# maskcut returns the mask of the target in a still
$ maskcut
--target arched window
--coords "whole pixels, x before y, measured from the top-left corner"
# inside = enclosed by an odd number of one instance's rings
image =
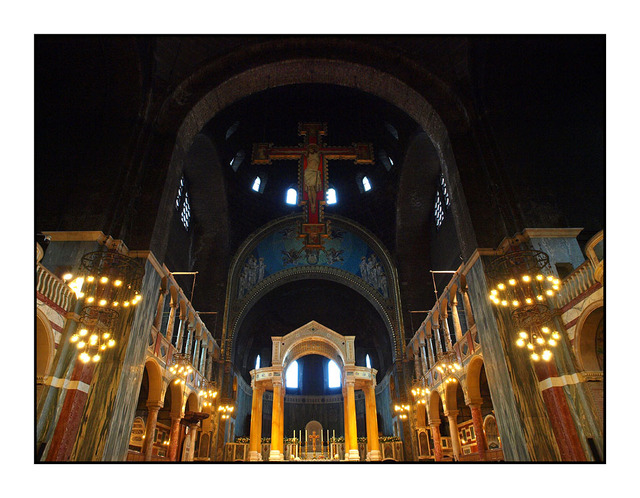
[[[298,193],[296,189],[290,187],[287,191],[286,196],[286,203],[292,205],[296,205],[297,203],[297,197]]]
[[[291,388],[298,389],[298,361],[293,361],[287,369],[285,376],[285,382],[286,388]]]
[[[336,190],[332,187],[327,190],[327,195],[326,200],[327,204],[331,205],[337,203],[337,197]]]
[[[366,367],[368,368],[372,368],[371,366],[371,362],[369,354],[367,354],[365,359]]]
[[[341,386],[341,373],[339,368],[335,361],[330,360],[328,364],[328,388],[336,388]]]
[[[372,187],[370,181],[367,176],[363,176],[362,179],[362,184],[364,192],[370,191]]]
[[[260,367],[260,355],[257,355],[255,365],[255,369],[259,369]]]
[[[261,180],[259,176],[255,177],[252,187],[252,190],[257,191],[255,192],[260,192],[260,188]]]

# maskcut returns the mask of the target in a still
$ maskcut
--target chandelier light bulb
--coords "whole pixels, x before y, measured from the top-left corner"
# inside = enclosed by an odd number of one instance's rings
[[[86,363],[90,360],[90,356],[85,352],[83,352],[80,356],[81,361],[85,363]]]
[[[91,296],[87,298],[87,302],[90,303],[91,303],[95,300],[94,297]]]
[[[546,293],[549,296],[553,296],[554,294],[552,290],[547,290]]]
[[[113,347],[115,344],[115,340],[111,339],[107,343],[109,347]]]
[[[93,362],[98,362],[101,358],[99,354],[97,354],[93,356],[92,359]]]
[[[544,350],[542,354],[542,358],[543,360],[548,361],[551,359],[552,353],[548,350]]]
[[[81,349],[85,347],[86,343],[83,341],[79,341],[77,345],[78,349]]]
[[[87,282],[93,282],[95,280],[94,276],[90,275],[87,278]]]
[[[514,300],[513,299],[512,304],[514,307],[518,307],[520,303],[518,302],[520,301]]]
[[[504,300],[501,302],[502,306],[507,306],[508,304],[509,303],[505,300]]]
[[[536,280],[541,281],[545,280],[544,279],[543,275],[539,274],[537,275],[536,276]]]
[[[77,342],[79,340],[79,336],[77,334],[73,334],[70,340],[73,343]]]
[[[552,334],[552,338],[556,340],[559,340],[560,338],[560,334],[556,331],[555,330]]]
[[[109,279],[105,276],[103,276],[102,278],[101,276],[100,283],[105,284],[107,283]]]
[[[529,282],[531,281],[531,277],[528,275],[524,275],[522,278],[523,281],[528,283]]]
[[[527,346],[527,347],[529,350],[533,350],[534,349],[534,345],[532,343],[528,343]]]
[[[122,281],[120,280],[115,280],[113,283],[114,286],[118,287],[122,285]]]
[[[554,339],[550,339],[547,341],[550,346],[555,346],[557,344],[555,340]]]
[[[515,286],[517,282],[516,280],[512,278],[508,282],[510,285]]]
[[[540,357],[537,353],[535,353],[535,352],[531,354],[531,356],[532,360],[537,361],[539,361]]]
[[[64,281],[70,280],[73,276],[71,273],[67,273],[62,277]]]
[[[541,295],[537,295],[536,298],[539,301],[541,301],[545,298]]]
[[[502,283],[500,283],[497,285],[498,289],[503,290],[505,289],[505,285]]]
[[[531,298],[526,298],[525,301],[527,304],[532,304],[532,302],[533,302]]]

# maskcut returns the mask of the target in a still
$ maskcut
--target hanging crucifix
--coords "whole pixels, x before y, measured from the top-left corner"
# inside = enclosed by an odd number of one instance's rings
[[[357,164],[374,164],[372,144],[364,143],[355,143],[350,147],[329,146],[322,143],[322,137],[327,135],[327,123],[299,123],[298,128],[298,134],[303,137],[304,143],[294,147],[275,147],[269,143],[254,143],[252,159],[252,164],[271,164],[272,160],[295,159],[299,160],[298,181],[298,204],[304,208],[304,220],[300,228],[300,237],[305,239],[304,244],[304,250],[322,249],[322,239],[329,237],[330,231],[329,222],[324,220],[324,207],[326,203],[326,193],[328,186],[328,161],[337,159],[352,160]]]

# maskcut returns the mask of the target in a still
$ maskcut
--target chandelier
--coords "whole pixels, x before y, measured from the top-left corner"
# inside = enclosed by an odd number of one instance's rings
[[[79,359],[84,363],[91,361],[95,363],[99,362],[103,354],[106,350],[115,346],[115,341],[113,338],[113,329],[118,317],[118,313],[108,309],[103,310],[95,307],[85,307],[81,310],[80,321],[80,330],[71,336],[70,342],[74,344],[79,351]]]
[[[552,356],[551,348],[556,346],[561,337],[559,331],[551,329],[554,315],[549,305],[550,301],[560,290],[560,280],[550,273],[549,256],[542,251],[531,249],[511,251],[495,259],[488,270],[493,284],[489,298],[495,305],[509,311],[518,331],[516,346],[530,350],[530,358],[534,361],[549,361]]]
[[[191,355],[187,353],[174,353],[172,357],[172,364],[169,369],[171,374],[175,376],[174,383],[179,384],[186,385],[189,375],[193,372],[193,368],[191,364]]]
[[[213,402],[217,395],[218,394],[215,383],[212,382],[205,379],[202,384],[200,390],[198,394],[203,398],[203,407],[211,407],[213,404]]]
[[[225,420],[230,418],[231,414],[234,410],[234,406],[232,405],[222,405],[218,407],[218,412],[221,412],[221,417],[224,421]]]
[[[436,368],[441,374],[445,383],[453,383],[457,382],[457,378],[453,374],[461,370],[461,366],[458,362],[457,354],[453,351],[447,351],[438,355],[438,361]]]
[[[86,363],[90,361],[99,362],[104,352],[116,345],[114,336],[122,308],[135,307],[143,297],[140,290],[144,269],[135,259],[112,250],[92,251],[82,256],[77,274],[67,273],[62,278],[74,292],[81,305],[79,331],[71,336],[70,341],[78,347],[80,360]]]
[[[394,407],[394,411],[395,411],[399,419],[404,420],[408,418],[408,414],[410,410],[410,405],[400,405],[396,404]]]
[[[427,388],[423,387],[421,384],[417,384],[412,388],[411,392],[414,397],[416,404],[420,404],[427,405],[427,397],[431,391]]]

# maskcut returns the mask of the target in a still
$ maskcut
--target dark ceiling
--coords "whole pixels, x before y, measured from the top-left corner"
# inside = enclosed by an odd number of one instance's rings
[[[236,248],[252,232],[273,219],[295,212],[301,212],[301,208],[285,204],[285,194],[289,187],[297,188],[298,163],[294,160],[275,160],[271,165],[259,166],[251,164],[251,154],[253,143],[268,142],[278,146],[295,146],[303,141],[297,133],[299,122],[327,122],[328,133],[324,140],[327,145],[343,146],[358,142],[373,143],[375,164],[362,166],[346,160],[331,161],[329,165],[329,185],[337,190],[338,204],[325,207],[327,215],[334,213],[351,218],[371,230],[393,252],[395,245],[396,202],[402,157],[410,136],[418,129],[418,125],[396,108],[382,100],[353,89],[329,85],[298,85],[275,88],[249,97],[224,110],[207,125],[205,132],[211,133],[224,169],[230,217],[235,220],[231,228],[232,247]],[[372,190],[362,194],[357,181],[358,174],[365,174],[371,180]],[[256,176],[260,176],[265,185],[262,193],[252,192],[251,187]],[[236,171],[228,164],[240,152],[244,153],[244,159]],[[236,130],[227,138],[230,129]],[[393,164],[387,163],[389,156]]]

